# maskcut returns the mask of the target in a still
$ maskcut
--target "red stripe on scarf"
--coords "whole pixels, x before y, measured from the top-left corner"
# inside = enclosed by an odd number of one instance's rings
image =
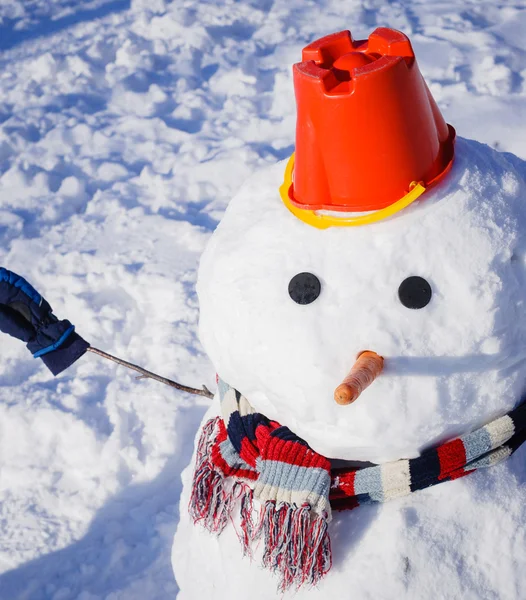
[[[333,500],[355,496],[354,481],[355,481],[356,471],[352,470],[340,469],[342,470],[333,469],[331,473],[332,479],[331,483],[330,498],[331,502]]]
[[[437,479],[442,480],[451,477],[453,472],[463,467],[466,463],[466,454],[463,442],[459,439],[456,439],[437,448],[437,452],[440,464],[440,473]]]
[[[217,445],[212,450],[212,461],[215,467],[217,467],[223,474],[226,477],[232,476],[253,481],[257,481],[259,474],[255,471],[230,466],[222,457],[221,453]]]
[[[231,467],[224,459],[221,452],[220,444],[226,440],[228,436],[226,428],[223,421],[219,419],[218,426],[218,432],[211,450],[211,460],[213,464],[220,469],[224,476],[233,476],[254,481],[258,479],[259,474],[257,472],[237,467]]]
[[[285,464],[308,468],[317,468],[325,470],[330,474],[331,466],[328,459],[316,453],[307,446],[295,441],[288,441],[271,436],[271,430],[267,427],[262,425],[257,427],[256,432],[257,445],[260,450],[260,455],[263,460],[276,461]]]
[[[246,463],[255,468],[256,468],[256,461],[259,455],[258,450],[248,437],[243,437],[241,443],[241,447],[239,455]]]
[[[463,468],[461,468],[457,470],[451,473],[450,472],[449,479],[451,480],[458,479],[474,472],[474,470],[467,470],[467,471]]]

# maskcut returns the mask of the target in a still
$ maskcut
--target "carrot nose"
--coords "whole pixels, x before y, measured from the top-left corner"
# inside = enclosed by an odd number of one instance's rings
[[[334,398],[337,403],[341,405],[346,405],[354,402],[365,389],[379,376],[383,369],[384,359],[376,353],[372,351],[364,351],[358,357],[350,372],[336,389],[334,394]]]

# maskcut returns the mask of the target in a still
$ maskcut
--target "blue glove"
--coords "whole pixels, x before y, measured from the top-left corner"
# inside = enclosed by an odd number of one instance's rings
[[[50,305],[25,279],[14,273],[0,267],[0,331],[26,342],[27,347],[35,358],[39,357],[55,376],[66,369],[87,351],[90,345],[74,331],[74,326],[67,320],[58,320],[53,313]]]

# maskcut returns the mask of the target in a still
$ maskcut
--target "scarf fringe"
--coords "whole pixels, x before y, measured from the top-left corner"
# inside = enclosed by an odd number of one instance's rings
[[[253,516],[254,511],[253,502],[253,491],[246,484],[244,493],[241,497],[241,505],[240,509],[241,523],[241,535],[238,535],[242,546],[243,555],[252,558],[252,543],[260,538],[262,530],[262,521],[260,518],[258,523],[254,523]]]
[[[236,506],[240,506],[241,530],[239,537],[244,555],[252,556],[252,545],[263,536],[263,566],[280,576],[279,590],[283,592],[293,586],[298,588],[305,584],[316,585],[332,566],[332,557],[328,526],[328,514],[314,515],[309,504],[299,506],[267,500],[261,510],[260,518],[254,521],[253,491],[245,482],[236,482],[229,490],[225,489],[225,480],[222,474],[215,468],[210,459],[219,417],[209,421],[204,427],[196,450],[196,465],[189,506],[189,513],[195,523],[200,522],[210,532],[220,535],[228,523]]]
[[[316,585],[332,566],[332,557],[328,526],[327,515],[312,515],[310,505],[305,504],[300,507],[284,503],[277,504],[273,501],[267,501],[263,507],[262,520],[262,526],[264,538],[263,566],[274,572],[278,573],[280,577],[279,587],[282,592],[293,586],[300,587],[305,584]]]
[[[219,472],[215,470],[209,459],[214,439],[214,434],[219,418],[215,418],[207,422],[203,429],[196,452],[196,464],[189,507],[189,511],[194,523],[202,522],[206,529],[219,535],[228,523],[228,519],[232,510],[232,503],[224,491],[224,479]]]

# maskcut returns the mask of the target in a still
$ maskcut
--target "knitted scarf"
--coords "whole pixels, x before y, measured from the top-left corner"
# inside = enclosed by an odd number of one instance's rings
[[[331,569],[332,559],[328,527],[332,510],[352,509],[364,503],[384,502],[439,483],[464,476],[478,469],[496,464],[508,457],[526,440],[526,403],[477,430],[424,452],[418,457],[368,467],[331,469],[330,461],[312,450],[306,443],[287,428],[255,411],[244,396],[223,381],[218,380],[222,416],[211,420],[204,426],[196,452],[196,464],[189,509],[193,522],[201,522],[209,531],[220,534],[228,523],[234,510],[239,508],[241,529],[238,533],[244,553],[250,555],[253,542],[263,538],[263,566],[280,574],[280,590],[306,583],[314,585]],[[256,519],[253,504],[255,498],[262,506]]]

